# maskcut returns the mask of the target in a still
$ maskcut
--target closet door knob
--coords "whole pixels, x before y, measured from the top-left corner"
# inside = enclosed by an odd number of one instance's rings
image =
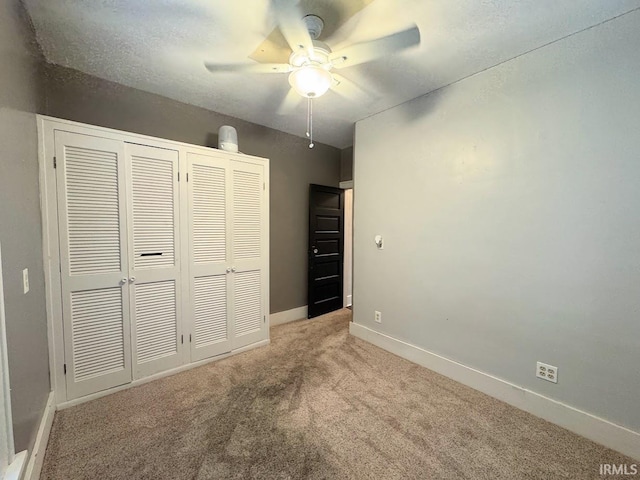
[[[226,270],[226,273],[230,273],[232,271],[230,267],[229,266]]]
[[[129,278],[129,283],[134,283],[136,279],[136,278],[137,277],[133,276]]]
[[[232,267],[231,270],[232,272],[236,272],[236,267]]]
[[[120,280],[120,284],[123,285],[127,283],[127,278],[125,277]]]

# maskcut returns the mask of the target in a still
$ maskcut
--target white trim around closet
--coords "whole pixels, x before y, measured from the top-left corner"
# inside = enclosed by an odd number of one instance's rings
[[[266,239],[262,244],[264,258],[268,259],[269,245],[268,199],[269,195],[269,168],[264,159],[238,153],[226,152],[206,147],[191,145],[180,142],[75,122],[41,115],[37,115],[39,143],[39,164],[40,196],[43,231],[43,253],[45,280],[46,305],[51,383],[56,408],[65,408],[196,367],[248,350],[269,344],[268,334],[269,328],[269,281],[264,282],[263,312],[268,312],[265,319],[267,338],[242,348],[235,349],[230,352],[197,362],[189,363],[190,355],[189,348],[183,348],[183,365],[151,376],[135,380],[129,383],[72,400],[67,400],[64,366],[64,341],[62,327],[62,313],[59,248],[57,210],[56,171],[53,167],[55,152],[53,141],[55,129],[100,137],[106,136],[115,140],[180,151],[179,171],[187,173],[186,151],[217,152],[232,160],[253,164],[264,165],[265,199],[263,212],[266,216],[265,235]],[[187,194],[184,188],[180,190],[180,215],[186,215],[187,207]],[[188,242],[188,233],[182,230],[180,242]],[[182,248],[182,265],[186,264],[187,250]],[[263,271],[268,279],[268,260]],[[185,269],[182,275],[185,282],[188,278],[188,273]]]

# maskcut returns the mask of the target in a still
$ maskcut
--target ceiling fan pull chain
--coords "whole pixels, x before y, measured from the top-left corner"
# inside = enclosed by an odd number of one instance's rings
[[[310,137],[310,120],[311,102],[311,98],[307,97],[307,117],[306,132],[306,136],[309,137]]]
[[[313,102],[311,97],[309,97],[309,121],[308,119],[309,125],[309,134],[310,142],[309,147],[310,149],[314,148],[313,137]]]

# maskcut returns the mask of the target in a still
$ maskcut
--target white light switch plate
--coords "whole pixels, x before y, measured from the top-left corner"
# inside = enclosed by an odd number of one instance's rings
[[[29,291],[29,282],[28,269],[24,269],[23,272],[23,288],[24,294],[28,293]]]

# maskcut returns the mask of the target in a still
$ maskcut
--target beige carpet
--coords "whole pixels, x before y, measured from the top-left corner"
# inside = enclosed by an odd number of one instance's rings
[[[272,328],[272,345],[59,412],[55,418],[41,478],[66,480],[87,479],[432,479],[599,479],[599,463],[635,463],[623,456],[348,335],[349,309],[313,319]]]

